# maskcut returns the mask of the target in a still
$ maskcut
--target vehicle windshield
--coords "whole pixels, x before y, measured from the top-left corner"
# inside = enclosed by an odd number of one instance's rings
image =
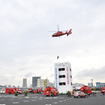
[[[81,93],[79,92],[81,91],[77,91],[77,92],[74,93],[76,94]]]
[[[83,94],[85,93],[83,92],[79,92]]]

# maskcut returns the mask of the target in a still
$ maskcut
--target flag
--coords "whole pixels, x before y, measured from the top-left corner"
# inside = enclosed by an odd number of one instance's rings
[[[59,56],[57,56],[57,59],[59,59]]]

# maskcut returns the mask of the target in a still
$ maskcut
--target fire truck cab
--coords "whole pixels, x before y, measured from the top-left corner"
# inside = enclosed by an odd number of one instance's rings
[[[104,96],[105,94],[105,87],[102,87],[101,90],[101,92]]]

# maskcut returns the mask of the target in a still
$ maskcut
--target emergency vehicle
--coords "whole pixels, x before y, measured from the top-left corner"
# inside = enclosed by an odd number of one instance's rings
[[[105,94],[105,87],[102,87],[101,90],[101,92],[104,96]]]
[[[13,87],[15,88],[6,88],[6,89],[5,93],[8,94],[15,94],[15,93],[17,90],[19,94],[22,94],[22,92],[21,88],[17,88]]]
[[[81,91],[89,95],[93,93],[92,92],[90,88],[90,87],[84,85],[84,86],[81,87],[80,90]]]
[[[54,87],[46,87],[44,93],[44,95],[49,96],[54,96],[59,95],[59,94],[58,90]]]

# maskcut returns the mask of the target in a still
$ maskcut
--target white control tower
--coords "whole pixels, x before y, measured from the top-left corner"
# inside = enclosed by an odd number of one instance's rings
[[[55,67],[55,87],[58,89],[59,93],[67,93],[67,91],[72,91],[72,77],[71,64],[69,62],[66,62],[62,63],[55,63],[54,67],[55,65],[54,69]]]

